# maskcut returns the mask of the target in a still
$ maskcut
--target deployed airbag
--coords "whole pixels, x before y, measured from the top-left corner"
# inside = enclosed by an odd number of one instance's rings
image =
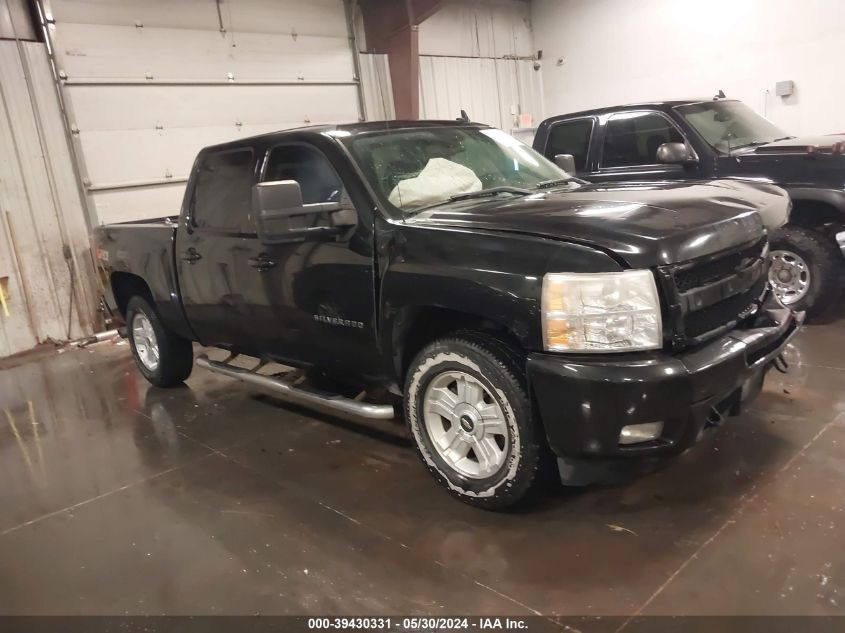
[[[423,170],[415,177],[404,180],[398,183],[391,192],[388,200],[394,205],[401,208],[416,208],[447,200],[450,196],[482,190],[482,184],[474,172],[467,167],[443,158],[431,158]]]

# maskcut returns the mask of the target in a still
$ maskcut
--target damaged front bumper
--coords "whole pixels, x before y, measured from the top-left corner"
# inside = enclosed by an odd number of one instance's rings
[[[528,356],[527,368],[531,388],[536,398],[550,446],[558,458],[562,477],[566,483],[581,484],[584,471],[592,473],[599,464],[617,464],[633,457],[650,458],[677,454],[693,444],[706,426],[720,424],[723,416],[738,414],[740,403],[754,398],[760,390],[765,376],[803,321],[804,315],[774,304],[761,310],[751,328],[734,330],[698,348],[676,355],[660,352],[609,357],[566,356],[539,352]],[[655,437],[631,444],[627,429],[652,429]]]

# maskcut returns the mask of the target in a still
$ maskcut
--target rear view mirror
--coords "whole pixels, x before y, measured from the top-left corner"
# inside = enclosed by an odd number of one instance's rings
[[[554,156],[554,161],[557,166],[569,174],[574,175],[576,171],[575,161],[573,155],[569,154],[558,154]]]
[[[699,161],[689,146],[684,143],[676,142],[662,143],[657,149],[656,158],[658,163],[665,164],[692,165]]]
[[[252,207],[259,238],[263,243],[279,243],[312,236],[336,236],[342,229],[354,224],[354,209],[350,215],[338,202],[303,204],[302,192],[299,183],[293,180],[285,180],[259,183],[253,186],[252,197]]]

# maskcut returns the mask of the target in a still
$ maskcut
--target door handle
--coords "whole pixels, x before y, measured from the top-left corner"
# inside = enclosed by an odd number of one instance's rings
[[[268,258],[264,255],[260,255],[259,257],[255,258],[251,258],[247,260],[248,265],[259,270],[261,273],[270,269],[276,266],[276,262]]]
[[[198,252],[192,247],[180,254],[181,259],[187,262],[192,264],[202,258],[202,255]]]

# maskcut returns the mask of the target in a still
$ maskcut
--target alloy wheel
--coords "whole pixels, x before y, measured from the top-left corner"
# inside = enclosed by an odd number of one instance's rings
[[[776,296],[781,303],[788,306],[797,302],[804,298],[810,289],[810,274],[809,267],[806,262],[801,256],[794,252],[782,250],[777,250],[771,252],[771,264],[769,272],[769,280]]]
[[[142,312],[137,312],[132,319],[132,333],[133,341],[138,357],[145,368],[150,371],[154,371],[158,368],[160,355],[157,338],[151,322],[147,316]]]
[[[441,459],[459,474],[472,479],[484,479],[497,473],[504,465],[509,454],[510,442],[507,423],[502,408],[487,388],[475,377],[463,371],[447,371],[436,376],[427,386],[424,396],[423,420],[432,444]]]

